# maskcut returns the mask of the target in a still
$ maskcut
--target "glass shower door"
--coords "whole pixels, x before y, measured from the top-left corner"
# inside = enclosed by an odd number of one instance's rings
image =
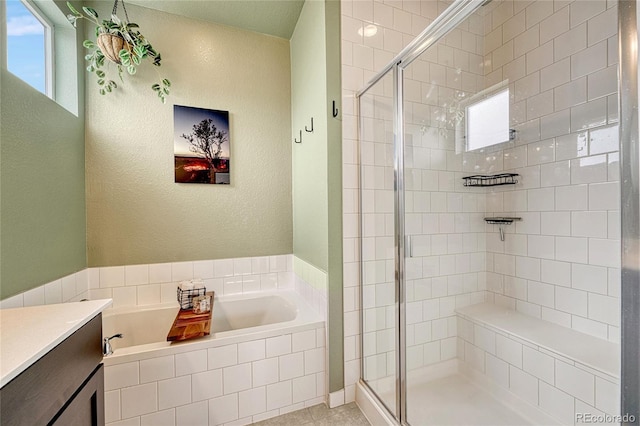
[[[499,165],[491,155],[480,155],[465,151],[464,114],[468,100],[484,88],[482,45],[483,23],[481,16],[473,14],[402,69],[402,96],[404,148],[404,276],[405,326],[406,413],[405,420],[410,424],[469,424],[469,412],[459,408],[467,405],[465,399],[474,400],[469,391],[473,389],[457,371],[457,352],[465,349],[457,340],[456,308],[484,302],[485,279],[485,194],[482,188],[468,188],[463,185],[462,176],[493,173]]]
[[[360,96],[360,127],[361,207],[362,311],[362,376],[365,382],[396,418],[397,414],[398,306],[395,273],[394,213],[395,209],[394,178],[393,83],[393,76],[389,73]]]

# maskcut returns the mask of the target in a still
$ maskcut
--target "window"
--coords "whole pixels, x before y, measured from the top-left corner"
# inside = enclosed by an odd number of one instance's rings
[[[54,94],[53,65],[53,26],[40,10],[32,2],[25,0],[6,0],[7,66],[8,70],[41,92],[52,98]]]
[[[484,98],[467,106],[466,111],[466,138],[468,151],[479,149],[506,142],[510,140],[509,119],[509,88]]]

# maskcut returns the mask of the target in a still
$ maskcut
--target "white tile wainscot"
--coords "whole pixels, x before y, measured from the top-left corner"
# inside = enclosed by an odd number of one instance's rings
[[[139,360],[105,358],[105,408],[107,425],[133,424],[146,425],[170,424],[181,425],[193,424],[204,425],[245,425],[325,402],[325,333],[323,325],[307,330],[240,342],[220,345],[214,338],[203,345],[203,340],[172,346],[172,354],[153,357],[142,353]]]
[[[202,279],[207,289],[215,291],[216,295],[222,295],[250,293],[280,289],[294,289],[293,254],[281,255],[163,263],[87,268],[90,299],[113,298],[113,308],[129,306],[139,306],[175,302],[177,285],[181,280]]]
[[[296,292],[301,295],[308,304],[313,307],[317,314],[326,320],[328,307],[327,300],[327,279],[326,272],[293,255],[293,260],[294,284]]]
[[[528,316],[498,305],[485,303],[457,309],[458,333],[458,354],[464,374],[514,401],[524,412],[536,408],[549,414],[560,423],[573,425],[580,414],[619,416],[619,386],[620,352],[619,345],[552,323]]]
[[[89,292],[88,275],[87,268],[77,272],[52,281],[19,294],[0,301],[0,309],[17,308],[22,307],[48,305],[61,303],[76,302],[89,298]],[[99,296],[93,299],[101,299]]]

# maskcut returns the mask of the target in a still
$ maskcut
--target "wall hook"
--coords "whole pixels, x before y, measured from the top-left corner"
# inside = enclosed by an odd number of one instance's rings
[[[297,143],[302,143],[302,130],[300,130],[300,140],[296,140],[294,137],[294,142]]]
[[[311,129],[308,129],[306,125],[305,126],[305,130],[306,132],[310,132],[310,133],[314,131],[314,124],[313,117],[311,117]]]
[[[334,99],[332,102],[332,114],[334,118],[338,116],[338,112],[339,112],[337,108],[336,107],[336,102]]]

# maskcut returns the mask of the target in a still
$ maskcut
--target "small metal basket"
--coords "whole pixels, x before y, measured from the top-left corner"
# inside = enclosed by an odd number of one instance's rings
[[[193,308],[193,297],[204,296],[206,293],[206,288],[204,287],[199,288],[195,288],[191,290],[182,290],[179,286],[177,289],[177,300],[180,305],[180,308],[184,310]]]

